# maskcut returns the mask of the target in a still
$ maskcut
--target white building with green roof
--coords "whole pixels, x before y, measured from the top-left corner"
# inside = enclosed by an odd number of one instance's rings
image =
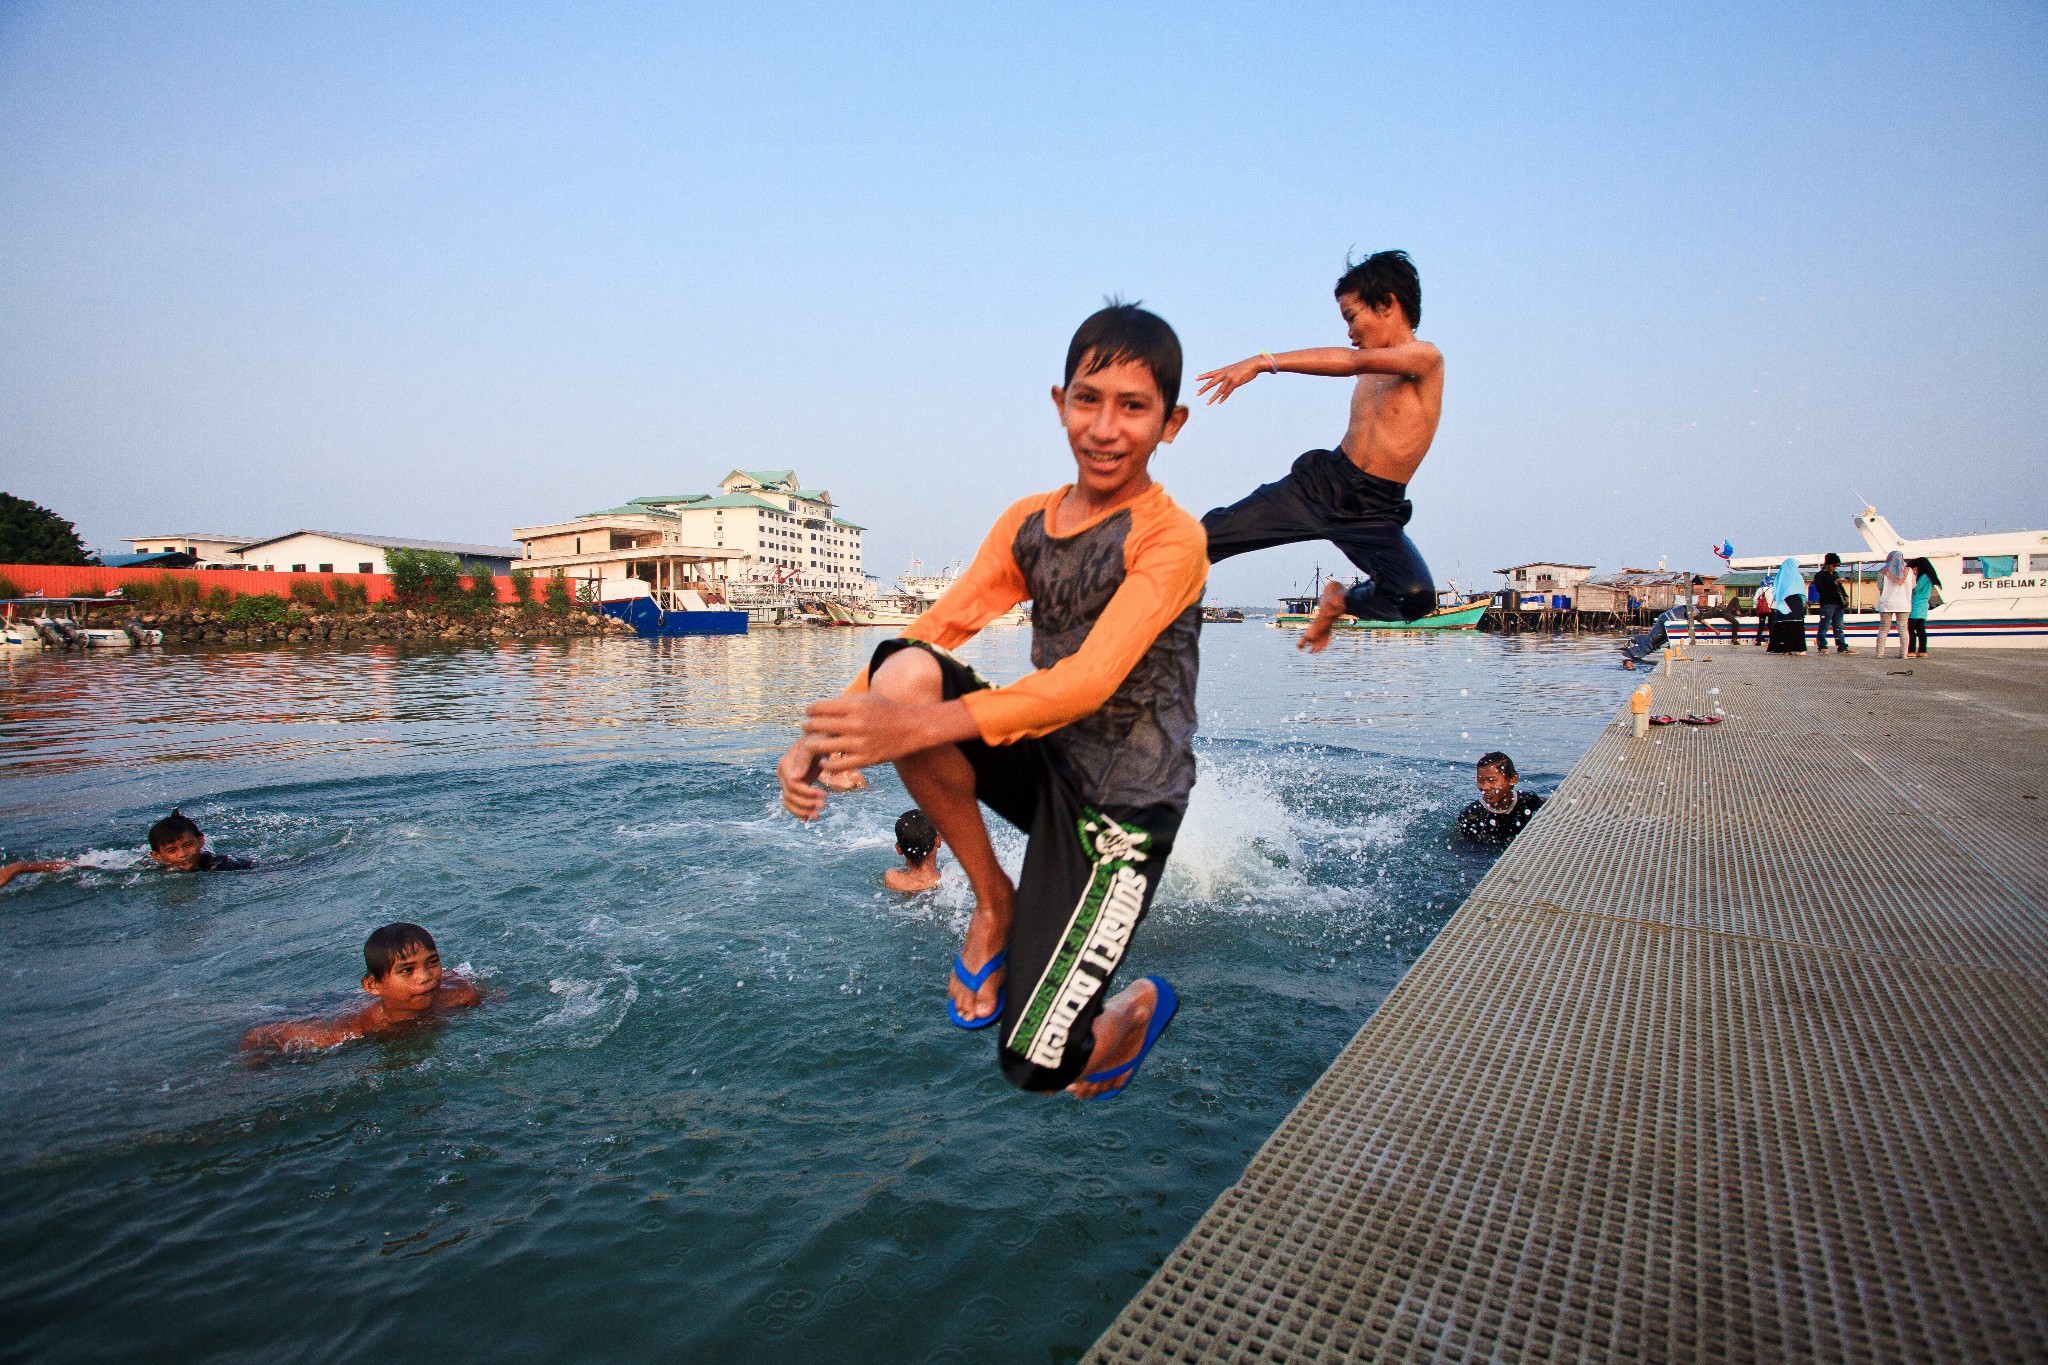
[[[726,581],[840,596],[866,593],[861,526],[839,516],[828,490],[804,488],[792,470],[734,470],[719,482],[716,492],[640,496],[619,507],[584,515],[574,521],[514,531],[532,558],[551,562],[567,553],[582,561],[602,549],[641,550],[658,545],[699,547],[716,556]],[[645,577],[647,571],[622,560],[617,572]]]

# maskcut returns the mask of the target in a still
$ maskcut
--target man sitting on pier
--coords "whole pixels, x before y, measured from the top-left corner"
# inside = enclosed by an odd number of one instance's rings
[[[802,736],[777,765],[785,808],[807,820],[823,811],[821,774],[893,760],[904,784],[957,857],[976,894],[976,905],[950,988],[949,1012],[964,1029],[1000,1023],[998,1056],[1003,1075],[1020,1088],[1106,1098],[1122,1091],[1178,1007],[1170,984],[1148,976],[1108,999],[1109,987],[1157,886],[1195,778],[1197,642],[1207,565],[1202,528],[1150,478],[1149,459],[1182,428],[1180,342],[1165,321],[1133,305],[1113,304],[1087,319],[1071,340],[1063,384],[1051,390],[1078,473],[1072,484],[1013,503],[988,534],[968,571],[898,639],[885,641],[847,693],[809,706]],[[1034,674],[994,688],[948,652],[1025,599],[1031,600]],[[1013,889],[989,842],[980,801],[1030,836],[1020,881]]]
[[[1415,337],[1421,310],[1419,276],[1404,251],[1379,251],[1346,271],[1334,291],[1352,345],[1260,354],[1198,377],[1212,405],[1263,374],[1284,372],[1356,378],[1347,430],[1336,450],[1313,450],[1298,458],[1287,476],[1203,517],[1211,564],[1245,552],[1311,540],[1330,541],[1369,577],[1347,590],[1333,579],[1325,588],[1297,647],[1320,653],[1339,617],[1412,622],[1435,608],[1435,591],[1430,571],[1403,529],[1413,513],[1405,488],[1430,450],[1441,414],[1444,360],[1438,348]]]

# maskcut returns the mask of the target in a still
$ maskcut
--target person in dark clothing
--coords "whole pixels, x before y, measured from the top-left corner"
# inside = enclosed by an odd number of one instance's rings
[[[1837,654],[1854,652],[1847,644],[1843,624],[1844,614],[1848,605],[1847,595],[1839,576],[1840,556],[1833,552],[1825,554],[1823,566],[1811,583],[1816,596],[1816,627],[1814,646],[1817,653],[1825,650],[1827,633],[1832,629]]]
[[[1782,563],[1769,591],[1771,604],[1768,616],[1768,652],[1779,654],[1804,654],[1806,650],[1804,627],[1806,611],[1806,585],[1794,557],[1787,557]]]
[[[1457,817],[1457,830],[1463,838],[1476,843],[1504,846],[1520,832],[1544,803],[1543,798],[1533,793],[1516,791],[1519,775],[1512,759],[1502,751],[1490,751],[1478,760],[1475,778],[1481,797],[1467,805]]]
[[[153,825],[147,834],[152,858],[170,870],[182,872],[207,872],[249,870],[257,865],[251,860],[214,852],[205,847],[205,836],[196,823],[176,810]]]

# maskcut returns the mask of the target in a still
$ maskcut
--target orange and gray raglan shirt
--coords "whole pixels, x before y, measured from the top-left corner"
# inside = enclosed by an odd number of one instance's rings
[[[1024,498],[1007,509],[986,537],[970,567],[940,599],[903,632],[904,637],[951,650],[1021,601],[1031,601],[1033,673],[1009,685],[963,695],[983,740],[994,746],[1042,736],[1051,761],[1086,803],[1106,812],[1155,809],[1179,822],[1195,780],[1196,693],[1200,607],[1208,565],[1203,527],[1154,483],[1141,497],[1059,536],[1047,524],[1069,487]]]

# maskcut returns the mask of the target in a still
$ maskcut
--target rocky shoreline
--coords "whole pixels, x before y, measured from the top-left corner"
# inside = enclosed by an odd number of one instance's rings
[[[558,614],[539,607],[500,606],[489,612],[459,614],[403,609],[354,613],[309,611],[295,602],[280,621],[231,621],[227,612],[199,609],[122,615],[122,619],[163,632],[162,644],[230,644],[425,641],[477,642],[632,636],[635,631],[623,622],[580,609]]]

